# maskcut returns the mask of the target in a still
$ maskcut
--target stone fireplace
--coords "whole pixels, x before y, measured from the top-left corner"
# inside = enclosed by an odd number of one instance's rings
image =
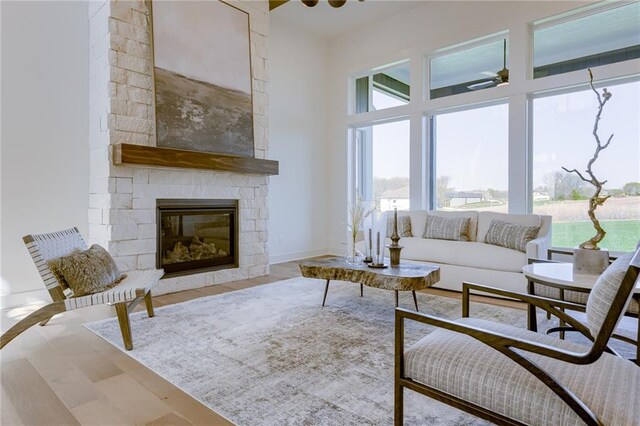
[[[148,2],[143,1],[89,1],[90,59],[89,101],[90,105],[90,158],[89,241],[106,247],[123,271],[149,269],[164,266],[168,271],[168,276],[160,282],[154,295],[261,276],[269,273],[267,246],[268,194],[269,174],[252,173],[253,163],[246,166],[247,171],[190,169],[178,164],[157,163],[152,166],[115,161],[136,152],[131,148],[156,149],[153,83],[153,64]],[[268,2],[232,1],[232,5],[249,13],[250,19],[254,138],[254,158],[244,158],[243,162],[267,159],[268,146],[267,105],[267,65]],[[186,204],[212,200],[235,200],[237,210],[233,220],[236,231],[227,251],[225,243],[215,236],[222,224],[205,220],[198,230],[191,222],[194,214],[182,215],[182,232],[189,235],[177,236],[171,248],[165,248],[158,237],[163,224],[158,208],[164,200],[186,200]],[[175,265],[158,260],[170,250],[173,258],[178,259],[180,251],[190,250],[185,259],[213,254],[215,244],[215,258],[207,266],[192,268],[189,275],[173,270]],[[168,216],[166,229],[180,230],[180,215]],[[224,252],[235,254],[231,263]],[[179,240],[182,247],[174,247]],[[222,267],[215,262],[227,263]],[[148,157],[146,151],[139,156]]]
[[[157,234],[156,267],[165,269],[165,276],[176,276],[229,268],[238,267],[238,223],[237,200],[203,200],[181,199],[157,199]]]

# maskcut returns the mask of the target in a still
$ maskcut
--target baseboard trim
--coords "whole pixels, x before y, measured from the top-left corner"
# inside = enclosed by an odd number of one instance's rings
[[[318,249],[314,249],[302,251],[281,254],[270,256],[269,260],[269,264],[272,265],[286,262],[299,260],[311,257],[321,256],[330,254],[331,250],[327,248],[320,248]]]

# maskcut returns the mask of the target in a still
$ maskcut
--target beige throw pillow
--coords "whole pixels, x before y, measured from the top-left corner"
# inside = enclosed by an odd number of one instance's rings
[[[458,217],[452,217],[450,218],[430,215],[427,217],[425,230],[422,236],[423,238],[459,241],[467,241],[469,240],[468,236],[470,223],[470,218]]]
[[[398,216],[398,229],[397,229],[399,237],[412,237],[411,221],[409,216]],[[386,236],[389,237],[393,234],[393,223],[394,217],[393,212],[387,213],[387,219]]]
[[[93,294],[107,290],[113,287],[126,278],[126,274],[122,274],[119,270],[114,260],[105,249],[98,245],[93,245],[89,249],[82,251],[76,251],[67,256],[62,257],[50,260],[48,263],[54,274],[61,277],[64,282],[68,284],[69,288],[73,291],[75,297]]]
[[[526,253],[526,244],[533,239],[537,238],[540,228],[539,226],[524,226],[493,219],[491,222],[485,238],[486,243],[520,251]]]

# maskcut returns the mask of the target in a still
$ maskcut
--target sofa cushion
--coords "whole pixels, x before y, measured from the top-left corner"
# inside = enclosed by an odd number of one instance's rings
[[[399,237],[412,237],[412,226],[410,217],[406,213],[402,214],[398,212],[397,230]],[[387,214],[386,229],[386,236],[389,237],[393,234],[394,216],[392,211]]]
[[[428,212],[425,210],[410,210],[412,211],[402,212],[408,214],[411,220],[412,235],[418,237],[423,235]]]
[[[538,236],[540,228],[539,226],[530,226],[518,225],[497,220],[493,220],[490,225],[485,238],[485,242],[488,244],[496,245],[524,252],[526,253],[526,244],[534,239]]]
[[[470,220],[469,218],[457,217],[442,217],[428,214],[424,233],[422,235],[423,238],[441,239],[456,241],[469,241],[468,233]]]
[[[470,218],[468,235],[469,241],[477,241],[478,219],[479,215],[477,211],[444,211],[440,210],[438,211],[432,211],[428,212],[428,215],[440,217],[455,218]],[[416,234],[414,230],[414,235],[423,235],[421,234]]]
[[[414,260],[488,269],[515,272],[521,272],[523,266],[527,263],[526,254],[518,251],[483,243],[454,241],[430,239],[425,239],[417,237],[403,238],[398,243],[404,247],[401,253],[402,259]]]
[[[476,241],[485,242],[486,235],[493,220],[497,220],[518,225],[531,226],[541,226],[541,219],[539,215],[529,214],[509,214],[483,211],[479,212],[478,220],[477,237]]]

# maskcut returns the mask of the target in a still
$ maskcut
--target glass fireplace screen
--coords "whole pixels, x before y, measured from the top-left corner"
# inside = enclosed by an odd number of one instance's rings
[[[231,209],[164,209],[160,208],[158,265],[164,269],[167,275],[176,275],[208,269],[219,269],[225,266],[233,267],[236,263],[235,254],[236,237],[235,232],[235,211]]]

